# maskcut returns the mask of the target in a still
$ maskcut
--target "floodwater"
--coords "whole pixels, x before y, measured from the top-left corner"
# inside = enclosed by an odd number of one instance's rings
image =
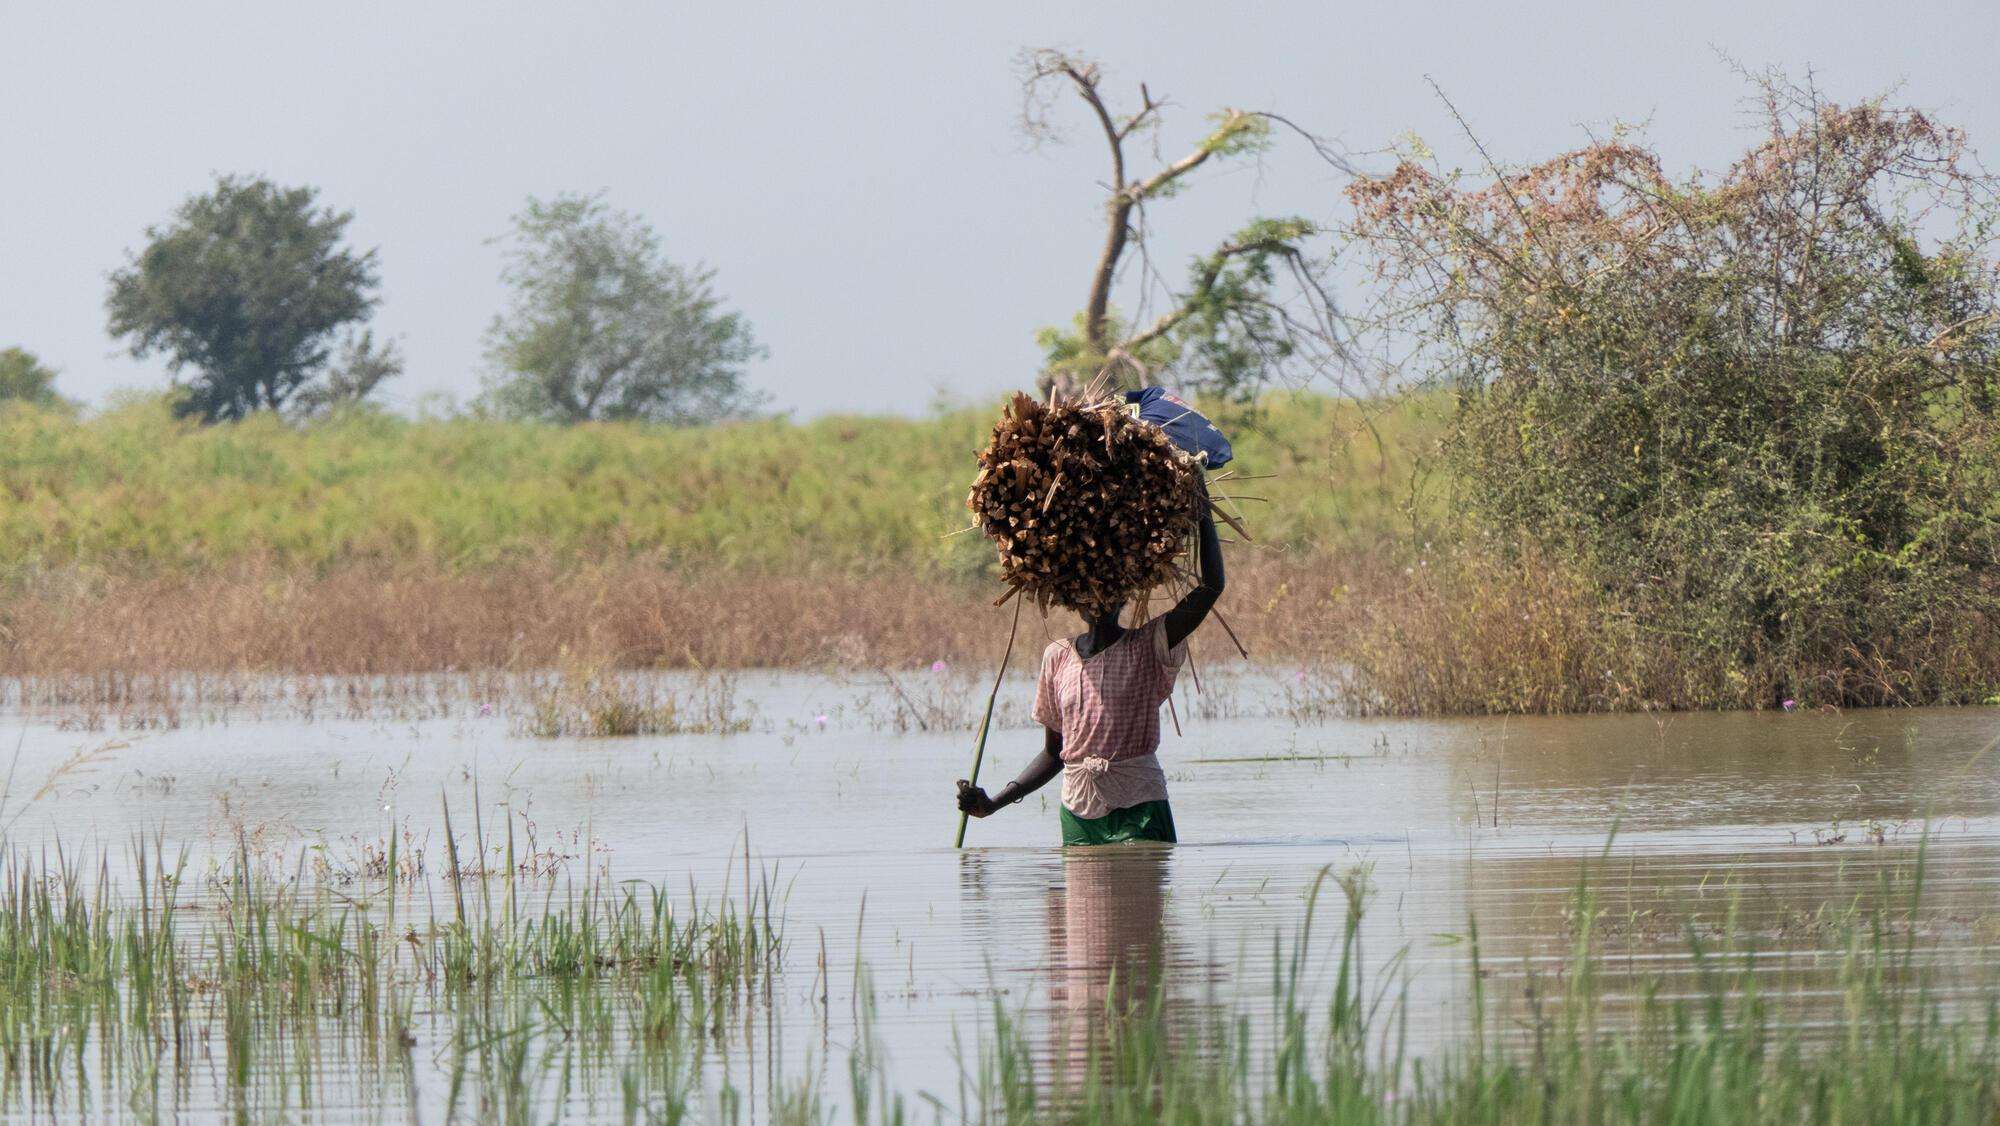
[[[307,854],[339,867],[394,830],[427,851],[433,886],[442,870],[441,794],[450,796],[461,835],[476,793],[489,838],[503,822],[553,860],[556,884],[606,864],[615,876],[718,891],[742,876],[745,849],[782,889],[788,968],[758,1020],[708,1066],[751,1095],[779,1068],[828,1068],[844,1091],[846,1058],[872,1008],[873,1037],[897,1089],[934,1092],[947,1106],[994,1001],[1028,1015],[1049,1058],[1074,1057],[1112,990],[1156,979],[1179,1012],[1257,1012],[1271,1005],[1274,941],[1296,942],[1323,873],[1310,943],[1319,951],[1337,940],[1346,905],[1329,880],[1347,874],[1369,889],[1361,939],[1371,972],[1392,970],[1421,1050],[1464,1017],[1473,919],[1491,1004],[1523,996],[1536,974],[1558,974],[1576,941],[1578,886],[1587,873],[1598,911],[1592,927],[1620,966],[1670,982],[1693,978],[1689,938],[1756,946],[1760,974],[1825,1006],[1798,1019],[1839,1020],[1826,943],[1840,913],[1907,893],[1920,846],[1927,854],[1917,931],[1947,993],[1992,988],[2000,927],[2000,709],[1453,720],[1299,719],[1289,713],[1288,675],[1215,676],[1207,702],[1183,696],[1164,746],[1180,845],[1060,850],[1053,788],[970,828],[966,849],[953,850],[952,784],[968,767],[971,734],[893,723],[857,700],[890,686],[801,676],[746,677],[735,686],[751,730],[729,735],[544,740],[524,735],[520,720],[470,704],[409,718],[295,718],[210,711],[167,730],[80,730],[75,712],[21,709],[2,730],[18,741],[4,822],[10,846],[124,857],[137,833],[192,850],[196,872],[244,847],[288,866]],[[440,1119],[448,1098],[442,1049],[419,1028],[412,1081],[392,1088],[341,1075],[339,1057],[312,1088],[311,1117]],[[989,742],[983,781],[995,786],[1015,774],[1040,744],[1014,704]],[[233,1105],[219,1066],[173,1086],[165,1111],[196,1115]],[[563,1088],[548,1113],[615,1114],[616,1074]],[[56,1109],[88,1094],[40,1093]],[[102,1090],[97,1109],[124,1105]],[[873,1006],[852,996],[865,979]]]

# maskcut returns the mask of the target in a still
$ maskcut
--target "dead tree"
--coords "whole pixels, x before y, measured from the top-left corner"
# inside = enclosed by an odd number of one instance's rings
[[[1137,110],[1121,114],[1106,100],[1097,63],[1070,53],[1044,48],[1023,54],[1024,129],[1038,141],[1056,136],[1050,116],[1060,92],[1070,90],[1088,107],[1106,143],[1110,167],[1104,241],[1091,275],[1087,299],[1073,329],[1045,328],[1037,337],[1047,353],[1040,387],[1071,390],[1098,380],[1115,387],[1157,381],[1167,370],[1223,393],[1247,393],[1289,364],[1318,369],[1345,356],[1339,310],[1322,284],[1309,246],[1321,230],[1303,217],[1256,218],[1193,262],[1185,285],[1170,285],[1153,270],[1146,252],[1148,206],[1186,188],[1188,175],[1208,163],[1254,155],[1269,148],[1279,127],[1311,141],[1322,157],[1346,167],[1330,147],[1273,113],[1227,108],[1213,116],[1214,126],[1189,152],[1139,173],[1129,165],[1137,139],[1154,134],[1170,104],[1141,83]],[[1122,268],[1134,256],[1144,263],[1145,276],[1136,320],[1128,324],[1115,312],[1112,299]],[[1164,309],[1146,320],[1148,307]]]

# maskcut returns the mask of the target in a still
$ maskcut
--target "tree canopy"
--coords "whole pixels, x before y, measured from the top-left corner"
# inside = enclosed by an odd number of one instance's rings
[[[0,404],[20,402],[47,409],[67,409],[71,404],[54,390],[55,371],[43,365],[34,354],[18,347],[10,347],[0,351]]]
[[[317,206],[318,191],[310,187],[281,187],[266,179],[222,176],[210,191],[188,198],[168,224],[147,230],[147,245],[112,277],[107,306],[111,335],[128,339],[134,357],[164,354],[182,389],[176,410],[211,422],[242,417],[258,409],[278,410],[325,374],[340,333],[368,319],[376,303],[379,284],[375,251],[358,252],[342,245],[352,214]]]
[[[744,316],[726,308],[713,288],[714,270],[677,265],[666,257],[658,234],[638,216],[611,208],[597,195],[563,194],[547,201],[531,198],[504,241],[508,247],[503,279],[514,291],[513,303],[488,331],[488,356],[494,370],[484,402],[503,416],[568,423],[596,420],[641,420],[687,426],[745,414],[761,400],[744,386],[744,365],[764,354]]]

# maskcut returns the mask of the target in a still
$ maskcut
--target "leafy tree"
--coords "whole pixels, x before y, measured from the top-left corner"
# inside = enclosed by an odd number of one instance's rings
[[[712,288],[713,270],[680,266],[665,258],[658,235],[638,216],[608,208],[599,196],[565,194],[548,201],[533,199],[514,219],[503,280],[516,291],[510,310],[489,329],[488,358],[496,370],[485,397],[486,405],[505,416],[568,423],[596,420],[646,420],[678,425],[697,424],[746,413],[761,400],[743,387],[744,364],[764,354],[742,314],[726,310]]]
[[[1083,102],[1106,141],[1109,166],[1105,237],[1094,265],[1084,307],[1071,328],[1044,327],[1036,336],[1046,355],[1040,385],[1071,390],[1100,379],[1114,387],[1155,382],[1168,375],[1224,393],[1245,394],[1292,367],[1308,373],[1346,363],[1342,317],[1319,278],[1322,268],[1313,248],[1322,231],[1309,220],[1294,216],[1254,219],[1191,263],[1185,283],[1173,286],[1146,265],[1138,303],[1164,309],[1153,317],[1129,324],[1113,311],[1112,296],[1127,260],[1145,257],[1149,235],[1148,208],[1189,188],[1189,176],[1202,166],[1258,155],[1271,147],[1280,128],[1297,135],[1338,168],[1348,167],[1330,146],[1274,113],[1226,108],[1211,116],[1210,130],[1183,156],[1146,171],[1133,170],[1133,149],[1156,134],[1168,104],[1140,84],[1138,109],[1122,114],[1107,100],[1098,63],[1068,52],[1042,48],[1023,54],[1024,128],[1036,140],[1058,136],[1050,116],[1058,92],[1068,89]]]
[[[73,405],[54,390],[55,371],[43,365],[35,355],[17,346],[0,351],[0,403],[21,402],[47,409],[68,409]]]
[[[367,319],[377,302],[376,252],[358,253],[341,245],[352,214],[316,207],[317,189],[279,186],[265,179],[224,176],[207,193],[187,199],[169,225],[148,229],[146,247],[112,277],[107,305],[111,335],[130,339],[134,357],[164,353],[177,378],[190,371],[176,411],[212,421],[239,418],[257,409],[278,410],[324,375],[339,333]]]
[[[325,378],[300,389],[290,404],[291,412],[301,418],[319,418],[365,403],[379,385],[403,372],[404,363],[400,348],[392,341],[377,342],[371,330],[365,330],[343,342],[338,359],[329,364]]]
[[[1546,557],[1575,561],[1675,669],[1650,696],[1774,704],[1788,697],[1846,704],[1978,699],[1990,692],[2000,614],[2000,264],[1994,257],[1996,183],[1968,159],[1964,136],[1916,112],[1879,105],[1838,106],[1774,82],[1765,89],[1766,135],[1723,175],[1669,178],[1656,154],[1622,136],[1469,185],[1416,161],[1354,184],[1359,236],[1375,254],[1402,320],[1458,394],[1448,449],[1469,506]]]

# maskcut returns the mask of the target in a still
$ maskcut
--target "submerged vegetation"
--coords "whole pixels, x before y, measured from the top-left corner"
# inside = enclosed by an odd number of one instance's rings
[[[572,667],[563,669],[553,682],[533,691],[526,731],[541,738],[695,734],[712,735],[738,734],[750,730],[752,710],[738,703],[735,679],[730,674],[702,675],[684,691],[653,678],[623,676],[598,668]]]
[[[1926,986],[1913,940],[1897,938],[1889,914],[1848,918],[1830,951],[1844,1018],[1837,1028],[1810,1034],[1796,1027],[1798,998],[1774,995],[1758,977],[1753,947],[1706,949],[1694,938],[1692,986],[1644,977],[1629,983],[1633,1007],[1615,1010],[1603,985],[1616,961],[1601,952],[1591,932],[1599,901],[1586,880],[1572,905],[1580,924],[1570,957],[1548,981],[1531,976],[1512,1028],[1497,1025],[1473,926],[1463,1022],[1449,1030],[1452,1047],[1427,1058],[1408,1049],[1410,1002],[1399,971],[1371,979],[1360,948],[1367,874],[1362,870],[1339,880],[1346,901],[1340,940],[1331,955],[1311,945],[1312,906],[1293,946],[1274,946],[1274,1003],[1267,1018],[1230,1014],[1191,1028],[1176,1020],[1157,991],[1103,1013],[1100,1035],[1074,1075],[1038,1067],[1020,1022],[997,1005],[973,1120],[1024,1121],[1043,1114],[1076,1123],[1739,1123],[1786,1121],[1837,1123],[1984,1121],[2000,1109],[2000,994],[1988,993],[1982,1008],[1948,1013]],[[1322,1006],[1307,999],[1307,982],[1330,973],[1331,993]]]
[[[1528,972],[1522,997],[1495,997],[1474,926],[1442,1047],[1412,1048],[1409,970],[1401,957],[1363,958],[1368,872],[1340,876],[1340,924],[1331,946],[1313,930],[1315,883],[1298,933],[1273,947],[1271,1003],[1242,1010],[1183,1005],[1141,956],[1093,971],[1118,985],[1101,1000],[1050,1012],[994,996],[982,1016],[957,1031],[958,1075],[903,1075],[871,1032],[879,998],[864,964],[837,976],[821,941],[815,957],[797,958],[783,921],[783,880],[741,861],[739,887],[710,899],[517,855],[515,838],[460,828],[437,857],[410,864],[387,839],[382,866],[351,873],[282,876],[246,848],[207,874],[141,841],[128,869],[16,852],[0,880],[0,1106],[74,1112],[119,1106],[142,1116],[171,1116],[211,1104],[252,1118],[352,1105],[393,1113],[435,1108],[449,1118],[526,1121],[580,1109],[637,1120],[828,1122],[843,1102],[855,1121],[1061,1121],[1083,1123],[1988,1121],[2000,1108],[2000,992],[1950,999],[1934,990],[1915,922],[1922,895],[1923,852],[1886,883],[1883,902],[1821,929],[1823,972],[1811,988],[1773,985],[1753,945],[1710,947],[1691,930],[1693,980],[1653,979],[1630,967],[1594,928],[1604,913],[1587,879],[1572,901],[1573,949],[1550,973]],[[826,1048],[786,1051],[786,1021],[812,1023],[790,1035]],[[837,1008],[844,1031],[826,1040]]]
[[[443,861],[398,855],[408,844],[392,834],[361,870],[280,873],[245,843],[229,865],[205,873],[141,840],[126,871],[47,854],[12,853],[0,871],[0,1102],[14,1108],[96,1097],[145,1117],[177,1116],[202,1072],[221,1089],[206,1094],[236,1115],[264,1118],[358,1096],[353,1090],[328,1095],[324,1072],[346,1066],[393,1104],[414,1080],[418,1038],[436,1036],[445,1071],[424,1084],[450,1117],[526,1122],[553,1096],[530,1071],[531,1045],[548,1036],[588,1059],[613,1060],[631,1076],[686,1078],[698,1069],[704,1035],[770,985],[785,956],[776,872],[743,870],[741,888],[712,898],[613,878],[588,864],[582,873],[517,839],[511,820],[503,834],[447,832]],[[670,1101],[690,1094],[672,1086],[653,1095]],[[441,868],[436,885],[422,873]]]

